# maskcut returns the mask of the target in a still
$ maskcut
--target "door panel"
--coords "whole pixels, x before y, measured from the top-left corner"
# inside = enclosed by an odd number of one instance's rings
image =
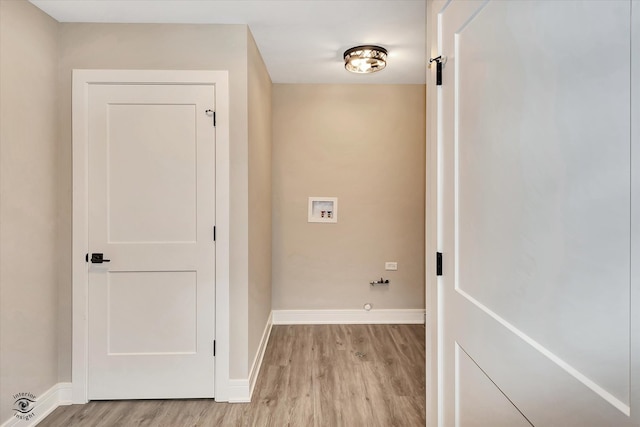
[[[109,138],[108,145],[108,156],[109,162],[108,179],[109,203],[108,208],[109,242],[166,242],[173,241],[196,242],[196,169],[196,130],[192,122],[196,114],[195,105],[164,105],[110,104],[107,109]],[[140,173],[140,164],[144,164],[144,173]]]
[[[458,385],[465,384],[466,395],[482,394],[482,382],[455,377],[474,374],[455,366],[456,348],[464,348],[464,354],[499,388],[533,425],[584,426],[631,425],[630,355],[630,176],[630,1],[483,1],[452,1],[439,14],[440,45],[446,58],[442,90],[442,214],[439,227],[445,260],[445,273],[439,284],[442,294],[445,425],[454,425],[469,416],[462,405],[456,412]],[[594,64],[593,52],[607,52],[606,67]],[[493,425],[500,425],[502,417],[496,413]]]
[[[108,272],[107,299],[107,325],[108,355],[121,354],[158,354],[162,353],[187,354],[195,354],[197,349],[197,276],[195,271],[184,271],[180,272]],[[144,307],[144,316],[140,316],[141,308]]]
[[[89,264],[89,357],[88,390],[89,399],[180,398],[213,397],[213,356],[215,289],[215,245],[212,234],[215,215],[215,138],[212,120],[204,111],[214,108],[214,91],[211,85],[106,85],[92,85],[89,94],[89,247],[92,252],[102,252],[109,263]]]
[[[475,299],[628,404],[629,274],[630,169],[629,98],[629,3],[565,2],[522,5],[511,9],[502,2],[491,2],[458,33],[455,56],[459,74],[457,101],[459,119],[457,149],[458,234],[457,287]],[[570,46],[580,37],[583,49],[607,52],[611,65],[590,70],[591,55]],[[576,111],[576,105],[589,105],[584,113]],[[495,19],[505,20],[505,25],[495,25]],[[541,37],[531,37],[530,32],[539,32]],[[593,313],[610,313],[600,317]]]
[[[531,425],[526,419],[513,405],[508,399],[460,346],[456,346],[456,379],[457,385],[456,412],[460,427],[530,427]]]

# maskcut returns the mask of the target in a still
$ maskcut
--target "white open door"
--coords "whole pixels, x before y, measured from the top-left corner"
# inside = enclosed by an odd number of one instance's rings
[[[215,223],[215,135],[213,123],[214,85],[156,84],[110,84],[93,84],[88,93],[88,234],[89,238],[88,271],[88,399],[176,398],[214,397],[214,365],[215,247],[213,227]]]
[[[560,426],[640,426],[640,410],[638,270],[639,185],[638,152],[640,64],[640,4],[635,1],[453,1],[437,10],[437,44],[443,59],[442,86],[430,86],[438,95],[438,248],[443,254],[443,275],[437,281],[437,333],[439,378],[430,377],[438,386],[439,410],[438,425],[467,427]]]

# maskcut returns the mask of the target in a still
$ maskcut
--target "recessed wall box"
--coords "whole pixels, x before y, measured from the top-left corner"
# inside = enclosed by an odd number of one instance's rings
[[[335,197],[309,197],[308,204],[308,222],[333,223],[337,223],[338,207],[338,199]]]

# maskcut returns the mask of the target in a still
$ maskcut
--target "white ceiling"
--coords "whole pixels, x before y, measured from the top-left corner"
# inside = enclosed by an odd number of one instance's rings
[[[29,0],[35,5],[60,22],[151,23],[248,24],[254,36],[274,83],[364,83],[387,84],[423,84],[425,80],[425,0],[195,0]],[[357,75],[345,71],[342,55],[346,49],[361,44],[378,44],[389,50],[387,69],[371,75]]]

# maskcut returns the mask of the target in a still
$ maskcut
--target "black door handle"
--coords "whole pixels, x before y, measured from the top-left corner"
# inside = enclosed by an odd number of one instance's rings
[[[94,263],[101,263],[110,262],[110,260],[108,259],[104,259],[103,254],[101,253],[92,253],[91,256],[91,262]]]

